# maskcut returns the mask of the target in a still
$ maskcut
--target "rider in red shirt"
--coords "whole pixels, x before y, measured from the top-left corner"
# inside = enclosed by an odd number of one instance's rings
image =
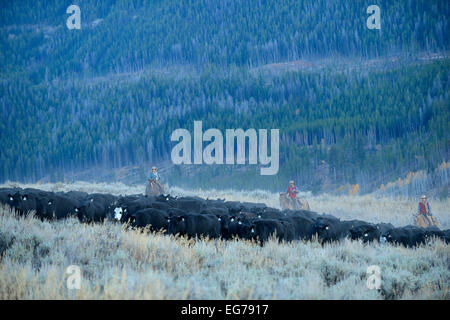
[[[289,198],[294,199],[296,198],[297,194],[298,193],[299,193],[295,185],[294,186],[294,181],[292,180],[291,179],[290,184],[288,187],[287,192],[289,196]]]
[[[425,195],[422,195],[421,200],[421,202],[419,202],[418,209],[418,214],[429,215],[431,216],[432,215],[430,206]]]

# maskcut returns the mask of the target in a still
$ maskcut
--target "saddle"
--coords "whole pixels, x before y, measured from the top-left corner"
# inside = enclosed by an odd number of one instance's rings
[[[419,227],[426,228],[432,226],[438,226],[438,222],[436,218],[433,216],[427,214],[423,214],[419,213],[420,214],[414,214],[414,225],[415,225]]]

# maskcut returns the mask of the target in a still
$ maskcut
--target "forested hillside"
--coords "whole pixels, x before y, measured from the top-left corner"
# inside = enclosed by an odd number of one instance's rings
[[[74,1],[46,0],[32,1],[4,1],[0,15],[1,23],[1,47],[2,72],[16,72],[25,68],[38,80],[64,76],[71,77],[74,73],[87,75],[138,70],[149,65],[160,65],[187,64],[201,66],[206,64],[250,66],[309,57],[341,55],[373,57],[401,51],[412,53],[423,50],[448,49],[450,5],[446,0],[437,1],[419,0],[399,1],[385,0],[376,2],[381,9],[382,26],[380,31],[369,30],[366,26],[367,8],[374,1],[308,0],[288,0],[284,1],[258,0],[247,1],[231,0],[220,1],[210,0],[166,0],[162,1],[98,0],[77,1],[82,13],[82,31],[69,30],[65,27],[66,9]]]
[[[175,167],[166,175],[170,183],[188,186],[283,189],[288,179],[295,179],[302,188],[317,191],[345,184],[359,184],[363,193],[411,171],[432,170],[449,159],[450,119],[449,96],[450,62],[448,58],[450,1],[378,1],[381,11],[381,31],[366,28],[367,8],[372,1],[313,0],[301,1],[212,1],[113,1],[76,1],[81,8],[82,30],[66,29],[66,9],[73,1],[2,1],[0,16],[0,181],[11,180],[35,181],[50,175],[64,178],[65,173],[95,167],[114,169],[130,165],[146,165],[169,160],[171,151],[170,134],[176,128],[192,129],[194,120],[203,120],[203,128],[280,128],[280,174],[263,177],[255,167],[214,166],[192,171],[191,167]],[[388,68],[357,68],[353,70],[334,70],[333,63],[319,70],[299,70],[276,73],[258,72],[263,65],[292,61],[319,61],[325,58],[333,60],[382,61],[388,56],[398,57],[402,62]],[[444,58],[417,62],[417,55],[436,53]]]

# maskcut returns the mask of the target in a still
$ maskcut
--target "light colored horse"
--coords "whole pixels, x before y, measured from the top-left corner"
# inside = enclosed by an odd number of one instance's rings
[[[148,196],[157,196],[163,194],[164,194],[164,189],[162,185],[158,182],[153,180],[150,180],[146,187],[146,189],[145,194]]]
[[[419,227],[426,228],[432,226],[438,226],[438,222],[436,218],[433,216],[421,214],[413,214],[414,220],[414,225]]]
[[[288,198],[286,193],[280,193],[280,205],[283,210],[287,209],[294,210],[310,210],[310,208],[309,204],[306,199],[302,198],[296,198],[294,199]]]

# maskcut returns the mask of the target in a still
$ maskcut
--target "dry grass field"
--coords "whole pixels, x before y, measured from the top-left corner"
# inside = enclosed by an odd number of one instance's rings
[[[270,241],[263,247],[248,241],[191,240],[158,234],[151,234],[129,229],[125,226],[110,222],[99,224],[82,224],[73,218],[55,222],[43,222],[31,216],[21,218],[7,208],[0,208],[0,299],[254,299],[450,299],[449,246],[439,241],[413,249],[388,245],[373,244],[365,245],[360,242],[346,240],[339,243],[322,246],[315,241],[284,243]],[[382,221],[400,225],[410,223],[408,213],[415,208],[414,200],[375,199],[371,197],[342,197],[320,196],[308,198],[313,211],[332,213],[342,218],[356,218],[375,222]],[[56,191],[78,190],[119,194],[141,193],[143,186],[129,187],[119,184],[109,185],[78,183],[77,184],[17,185]],[[277,196],[260,190],[243,195],[227,191],[211,191],[201,193],[205,197],[260,202],[277,206]],[[82,272],[81,289],[67,289],[67,268],[70,264],[79,266]],[[367,266],[376,265],[381,268],[381,287],[377,290],[367,288]],[[431,202],[434,210],[442,226],[449,227],[448,202]],[[173,188],[171,194],[189,194],[184,190]]]

